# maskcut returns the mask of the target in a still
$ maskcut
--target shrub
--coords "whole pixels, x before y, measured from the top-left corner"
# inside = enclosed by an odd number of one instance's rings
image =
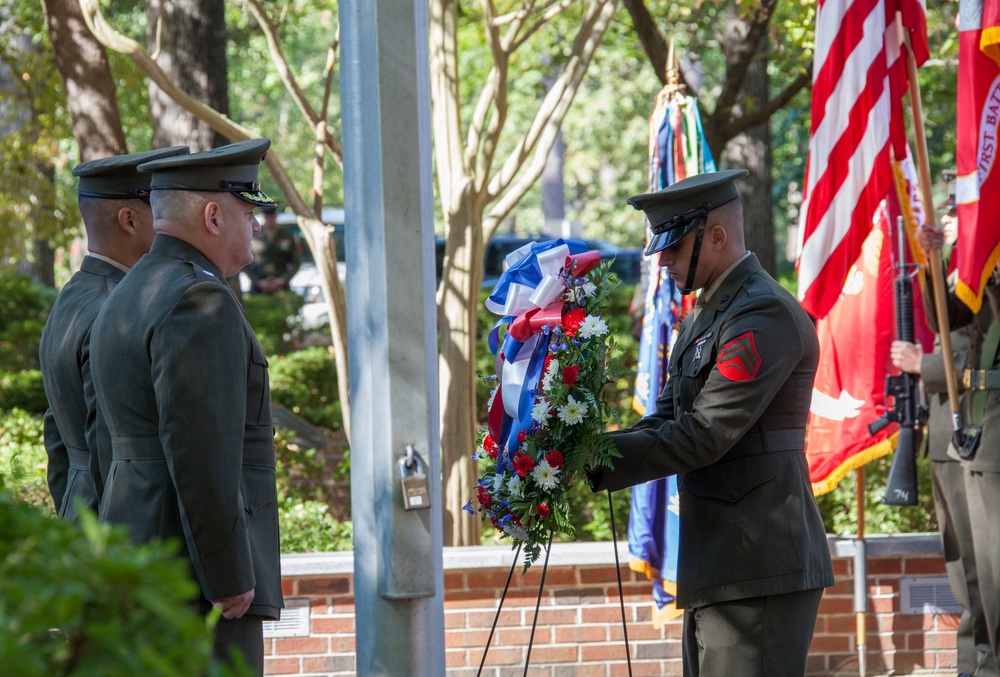
[[[37,369],[27,369],[21,371],[0,373],[0,410],[21,409],[31,413],[44,414],[48,406],[48,402],[45,394],[41,371]]]
[[[47,458],[43,443],[43,417],[17,409],[0,414],[0,485],[6,484],[16,497],[44,511],[55,513],[49,495],[46,476]]]
[[[288,353],[292,348],[292,341],[295,334],[301,330],[299,314],[305,299],[293,292],[284,290],[273,294],[244,295],[242,300],[247,317],[266,356]]]
[[[272,398],[314,425],[322,426],[336,431],[341,425],[341,410],[338,394],[334,359],[328,347],[316,346],[272,358],[269,369]]]
[[[212,658],[210,623],[189,605],[198,590],[173,544],[132,545],[122,530],[98,524],[92,513],[87,513],[79,526],[45,515],[0,488],[0,634],[0,662],[6,675],[64,675],[74,677],[132,677],[136,675],[163,677],[186,677],[200,674],[216,676],[250,673],[245,670],[234,671],[218,665]]]
[[[865,464],[865,532],[869,534],[881,534],[927,532],[937,531],[938,527],[933,502],[930,474],[930,461],[925,456],[917,459],[917,472],[918,506],[888,506],[881,503],[893,455],[888,455]],[[827,532],[845,535],[857,534],[857,472],[851,472],[831,492],[817,498]]]
[[[26,276],[9,271],[0,271],[0,372],[13,372],[25,369],[38,369],[38,358],[39,339],[49,312],[57,296],[57,290],[36,283]]]

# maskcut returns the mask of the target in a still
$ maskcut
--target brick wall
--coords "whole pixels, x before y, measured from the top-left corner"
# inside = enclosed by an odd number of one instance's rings
[[[613,553],[609,544],[554,544],[531,650],[529,675],[537,677],[608,677],[628,674]],[[902,587],[944,577],[944,567],[936,535],[867,538],[867,675],[954,675],[957,616],[952,613],[901,613]],[[351,553],[283,556],[284,593],[292,606],[279,625],[269,625],[265,642],[265,673],[272,675],[354,675],[354,635],[353,562]],[[444,557],[446,662],[449,677],[475,676],[514,554],[506,547],[476,548],[446,548]],[[854,548],[851,539],[830,538],[837,582],[823,597],[809,659],[808,675],[858,675],[855,615],[853,611]],[[652,627],[649,582],[627,570],[622,579],[633,675],[681,675],[681,626],[678,618],[657,630]],[[540,565],[523,576],[517,567],[482,673],[491,677],[522,676],[541,573]],[[272,636],[293,633],[287,626],[296,622],[301,636]],[[619,556],[626,562],[628,548],[621,542]]]

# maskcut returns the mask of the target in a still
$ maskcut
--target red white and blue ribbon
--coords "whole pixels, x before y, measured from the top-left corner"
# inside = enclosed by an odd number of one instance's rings
[[[488,345],[495,358],[495,372],[499,381],[488,415],[488,431],[509,461],[520,446],[519,433],[531,428],[531,412],[536,400],[536,390],[543,368],[553,330],[562,320],[567,273],[579,277],[593,269],[601,261],[599,252],[589,251],[586,244],[577,240],[556,239],[525,245],[507,256],[508,269],[503,273],[486,302],[487,309],[501,317],[490,332]],[[504,328],[507,332],[501,343],[501,332]]]

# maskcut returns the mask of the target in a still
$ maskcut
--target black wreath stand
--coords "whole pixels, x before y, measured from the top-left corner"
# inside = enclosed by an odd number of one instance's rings
[[[630,652],[624,604],[620,565],[617,548],[617,534],[615,526],[611,493],[607,491],[612,535],[612,546],[615,557],[615,566],[618,588],[627,664],[629,677],[632,676]],[[548,542],[545,548],[545,555],[539,587],[525,662],[523,676],[527,677],[534,635],[544,587],[548,563],[552,542],[552,532],[550,532]],[[497,609],[477,675],[481,676],[488,653],[509,587],[516,566],[522,549],[522,544],[518,544],[504,589]]]

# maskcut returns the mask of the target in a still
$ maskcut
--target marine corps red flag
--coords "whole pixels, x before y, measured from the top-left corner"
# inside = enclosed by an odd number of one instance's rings
[[[820,355],[807,428],[806,451],[813,490],[817,496],[831,491],[848,472],[893,451],[898,424],[891,424],[872,437],[867,426],[885,412],[885,376],[894,371],[889,358],[889,348],[895,337],[894,252],[893,224],[900,213],[899,203],[894,192],[879,204],[868,236],[863,243],[861,253],[849,271],[838,300],[828,315],[816,324],[820,345]],[[907,179],[904,164],[896,168],[900,189],[909,195],[903,209],[911,244],[915,225],[923,220],[914,181]],[[914,330],[916,339],[929,351],[934,337],[927,328],[918,286],[914,284]],[[911,251],[920,256],[918,248],[911,246],[902,254],[910,259]]]
[[[1000,258],[1000,173],[997,169],[998,137],[1000,130],[1000,0],[961,0],[959,7],[959,42],[956,200],[959,224],[955,263],[958,276],[956,295],[975,312],[981,307],[983,290],[989,276]]]

